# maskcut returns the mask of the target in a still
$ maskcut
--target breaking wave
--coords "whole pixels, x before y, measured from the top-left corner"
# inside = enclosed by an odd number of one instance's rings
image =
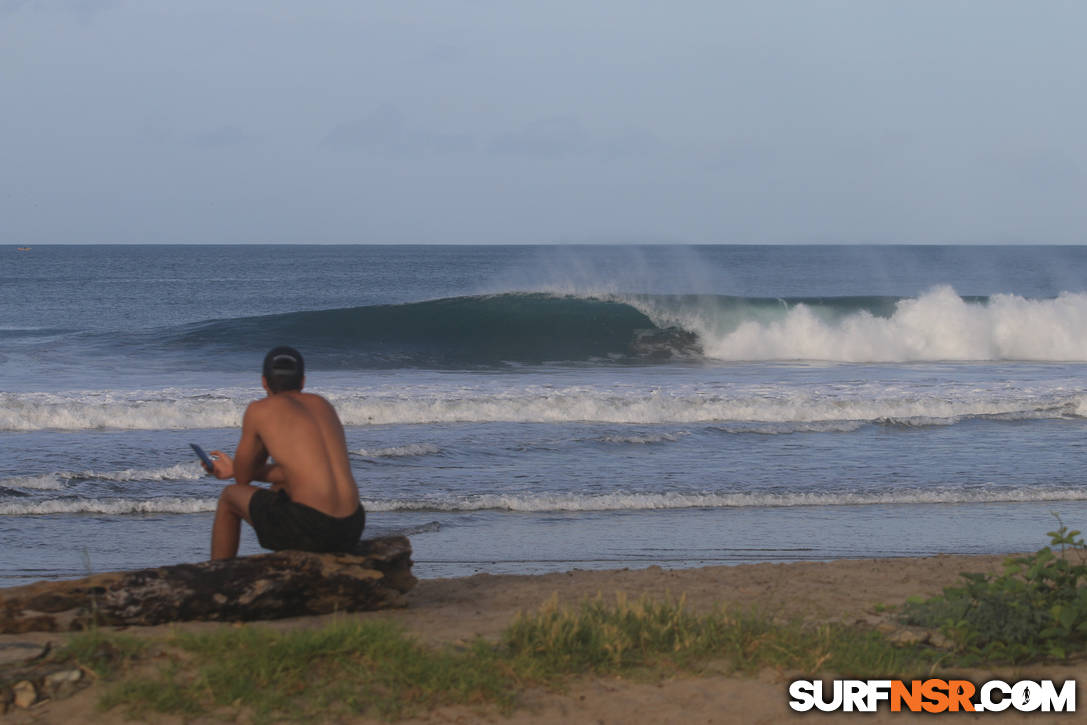
[[[1012,360],[1037,361],[1087,361],[1087,293],[1063,293],[1054,299],[1030,299],[1006,293],[985,297],[959,297],[951,287],[938,287],[915,298],[864,297],[768,299],[745,299],[710,297],[634,297],[630,302],[659,325],[675,326],[695,334],[706,358],[727,361],[802,360],[844,362],[989,361]]]
[[[161,498],[139,500],[131,499],[79,499],[73,498],[41,500],[26,502],[21,501],[0,503],[0,515],[14,516],[72,514],[128,515],[139,514],[188,514],[214,512],[217,504],[217,498],[200,498],[165,497]]]
[[[150,430],[239,427],[247,401],[239,394],[236,399],[199,394],[193,395],[170,389],[155,391],[83,391],[59,393],[0,393],[0,431],[73,430]]]
[[[725,361],[802,360],[846,362],[974,361],[1015,360],[1046,361],[1087,361],[1087,293],[1064,293],[1054,299],[1030,299],[1006,293],[987,297],[960,297],[949,287],[938,287],[917,297],[744,298],[713,295],[619,295],[585,296],[520,293],[454,298],[424,302],[290,313],[210,322],[176,331],[169,342],[182,346],[237,345],[240,339],[260,351],[286,338],[313,352],[333,367],[374,367],[474,365],[555,361],[711,359]]]
[[[77,472],[57,472],[37,475],[0,478],[0,487],[11,489],[50,490],[58,490],[64,488],[67,483],[73,481],[86,481],[145,482],[196,480],[205,477],[206,473],[198,463],[188,463],[153,469],[128,469],[104,472],[89,471]]]
[[[407,444],[409,445],[388,447],[372,449],[356,449],[349,452],[364,458],[388,458],[413,457],[440,454],[442,450],[438,447],[430,444]]]
[[[240,344],[259,352],[288,340],[326,368],[468,367],[594,360],[661,360],[699,354],[693,333],[656,326],[643,312],[619,300],[540,293],[508,293],[495,295],[459,297],[411,303],[296,312],[206,322],[156,334],[155,344],[186,349],[205,347],[236,351]]]
[[[1020,502],[1087,501],[1087,491],[1077,488],[1049,487],[984,489],[916,489],[876,492],[763,493],[757,492],[730,493],[712,492],[569,494],[492,494],[449,496],[409,500],[362,499],[362,504],[371,512],[472,512],[477,511],[544,512],[638,511],[676,509],[923,504],[950,504]],[[213,498],[188,498],[164,497],[151,499],[55,499],[31,501],[17,500],[0,503],[0,515],[21,516],[68,514],[135,515],[148,514],[193,514],[214,512],[217,500]]]
[[[362,501],[369,511],[416,511],[461,512],[492,510],[519,512],[552,512],[648,510],[703,508],[723,508],[911,504],[1067,501],[1087,500],[1087,491],[1070,488],[1018,488],[997,490],[925,490],[921,489],[878,492],[761,493],[757,492],[729,493],[633,493],[524,495],[510,494],[491,494],[411,501]]]
[[[911,298],[874,296],[762,298],[714,295],[574,294],[516,292],[405,303],[295,312],[209,321],[138,333],[106,334],[102,344],[154,356],[204,349],[214,364],[244,360],[246,369],[268,348],[287,340],[306,352],[313,369],[480,368],[518,364],[776,361],[815,361],[869,363],[936,361],[1087,361],[1087,293],[1063,293],[1054,298],[1033,299],[1011,294],[960,297],[951,287],[938,287]]]
[[[709,391],[691,387],[674,387],[668,390],[585,386],[557,387],[530,385],[506,388],[419,388],[408,392],[394,387],[386,390],[365,388],[326,393],[346,426],[413,424],[512,422],[518,423],[717,424],[726,432],[847,432],[868,424],[907,426],[947,425],[976,418],[1019,420],[1087,417],[1087,393],[1057,389],[1049,391],[957,390],[897,390],[888,388],[818,389],[785,386],[763,390],[734,389]],[[190,395],[172,391],[36,393],[0,393],[0,431],[216,429],[239,427],[246,404],[252,400],[252,390],[230,389],[211,395]],[[431,449],[408,446],[356,452],[372,457],[433,454]]]
[[[48,490],[60,490],[64,485],[63,476],[56,474],[42,474],[44,475],[19,476],[0,479],[0,488],[11,489]]]
[[[642,435],[608,435],[600,438],[601,442],[617,444],[646,445],[671,442],[676,442],[690,433],[683,430],[675,433],[646,434]]]

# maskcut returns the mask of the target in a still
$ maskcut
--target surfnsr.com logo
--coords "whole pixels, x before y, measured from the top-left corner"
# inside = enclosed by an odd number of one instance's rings
[[[1076,680],[1066,680],[1059,686],[1050,680],[1024,680],[1013,683],[993,679],[978,685],[966,680],[932,679],[924,680],[833,680],[826,689],[822,680],[796,680],[789,685],[790,707],[795,711],[803,712],[812,711],[873,712],[885,705],[892,712],[1001,712],[1010,708],[1022,712],[1076,712]]]

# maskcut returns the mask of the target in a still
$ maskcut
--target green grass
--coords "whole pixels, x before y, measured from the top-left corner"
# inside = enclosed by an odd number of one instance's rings
[[[836,625],[814,626],[800,622],[778,623],[764,616],[721,608],[703,616],[687,612],[682,602],[642,600],[630,602],[620,595],[613,604],[598,598],[573,609],[559,607],[553,599],[535,614],[519,617],[504,634],[503,649],[519,668],[540,678],[587,672],[610,674],[638,668],[695,670],[708,661],[725,662],[729,670],[755,671],[766,667],[814,672],[824,668],[847,674],[863,671],[869,675],[922,672],[932,665],[935,653],[897,648],[878,633]]]
[[[260,719],[281,718],[297,720],[364,712],[393,719],[445,704],[489,705],[508,712],[518,704],[516,694],[528,687],[561,689],[570,678],[581,674],[631,674],[645,678],[707,670],[752,672],[764,668],[870,676],[910,676],[931,672],[943,655],[933,650],[895,647],[878,633],[834,625],[778,624],[764,617],[721,609],[702,615],[687,612],[682,602],[616,599],[613,603],[598,598],[574,608],[560,607],[554,599],[535,613],[518,617],[496,643],[480,639],[467,646],[424,647],[397,626],[385,621],[340,621],[320,629],[283,631],[260,627],[227,629],[205,634],[179,634],[157,645],[161,660],[140,672],[135,667],[113,668],[100,707],[120,706],[136,717],[158,712],[192,716],[215,711],[234,712],[248,710]],[[69,655],[78,661],[97,650],[77,641]]]
[[[146,640],[118,633],[105,633],[95,628],[74,635],[69,639],[60,655],[61,658],[75,660],[99,677],[109,679],[115,677],[132,663],[145,655],[150,645]]]
[[[149,711],[196,715],[221,707],[246,708],[263,719],[272,715],[300,720],[335,712],[372,712],[391,719],[425,707],[445,703],[493,703],[506,708],[512,704],[505,675],[492,649],[480,644],[466,652],[428,650],[403,633],[397,626],[384,622],[340,622],[316,630],[280,631],[252,626],[207,634],[178,634],[169,642],[179,653],[151,675],[126,677],[109,689],[100,704],[105,708],[121,705],[137,716]]]

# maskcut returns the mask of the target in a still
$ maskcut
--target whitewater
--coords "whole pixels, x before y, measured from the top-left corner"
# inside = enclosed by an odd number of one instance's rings
[[[887,300],[866,309],[863,301],[844,306],[830,301],[777,301],[777,305],[739,301],[724,304],[712,298],[693,305],[669,304],[668,300],[641,299],[631,301],[659,326],[677,326],[697,334],[706,358],[725,361],[796,360],[851,362],[993,361],[1006,360],[1039,361],[1087,361],[1087,294],[1063,292],[1053,299],[1030,299],[1011,294],[997,294],[985,300],[964,300],[950,286],[941,286],[915,297],[895,300],[889,314],[879,315]]]
[[[370,533],[410,532],[420,576],[553,571],[577,567],[666,565],[959,552],[1011,552],[1039,546],[1058,515],[1073,528],[1087,523],[1087,256],[1081,247],[920,247],[146,246],[43,246],[5,260],[0,272],[0,502],[0,584],[203,559],[220,483],[204,475],[187,443],[233,451],[246,405],[259,395],[258,362],[273,344],[292,343],[308,357],[308,388],[329,398],[341,415]],[[248,530],[241,551],[259,551]],[[223,273],[202,275],[210,258]]]
[[[504,379],[501,385],[459,385],[454,391],[438,386],[324,390],[346,426],[358,426],[490,422],[565,423],[587,422],[633,424],[721,423],[736,431],[779,432],[824,430],[850,430],[865,424],[944,425],[982,417],[1000,417],[1007,420],[1082,418],[1087,412],[1087,394],[1069,390],[1066,382],[1009,391],[1002,383],[991,387],[942,385],[938,390],[918,391],[905,385],[854,386],[775,385],[677,384],[667,391],[658,386],[618,387],[593,385],[521,386]],[[182,391],[136,391],[104,395],[98,391],[78,391],[44,396],[38,393],[0,394],[0,431],[82,430],[130,430],[239,428],[245,407],[253,398],[252,388],[219,389],[212,395],[191,395]]]

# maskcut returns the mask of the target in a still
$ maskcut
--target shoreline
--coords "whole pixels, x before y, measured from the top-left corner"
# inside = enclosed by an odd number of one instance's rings
[[[407,596],[409,607],[403,611],[367,613],[363,616],[391,615],[426,641],[453,641],[477,635],[493,637],[519,612],[536,610],[553,595],[564,605],[601,595],[608,599],[619,593],[632,598],[644,597],[682,599],[691,611],[704,612],[718,605],[756,609],[776,617],[845,622],[868,615],[875,606],[897,606],[913,595],[930,596],[957,582],[962,571],[997,572],[1008,555],[977,555],[943,554],[924,557],[849,558],[824,561],[770,562],[668,569],[657,566],[635,569],[581,570],[542,574],[480,574],[455,578],[422,579]]]
[[[420,579],[405,596],[407,608],[247,622],[245,626],[262,626],[274,628],[319,627],[334,618],[381,618],[395,620],[426,643],[439,644],[479,637],[496,637],[518,613],[535,611],[551,598],[566,606],[599,596],[683,600],[687,608],[699,614],[719,605],[742,609],[753,608],[771,616],[789,619],[848,622],[871,616],[873,609],[898,606],[911,596],[929,597],[958,582],[963,571],[995,573],[1011,554],[942,554],[922,557],[847,558],[822,561],[766,562],[667,569],[656,565],[635,569],[573,569],[562,572],[531,574],[501,574],[479,573],[462,577]],[[105,628],[143,636],[160,636],[176,631],[205,631],[232,625],[220,622],[186,621],[153,626]],[[14,640],[43,642],[67,637],[65,632],[32,632],[23,634],[0,634],[0,645]]]
[[[556,574],[516,575],[479,574],[458,578],[421,580],[407,596],[408,608],[250,623],[246,625],[284,630],[318,628],[336,619],[383,619],[395,621],[426,645],[459,645],[480,637],[494,639],[519,612],[533,612],[553,597],[565,605],[599,596],[682,600],[691,611],[704,612],[720,604],[788,619],[841,623],[876,628],[894,620],[888,610],[914,595],[929,596],[959,581],[961,572],[999,572],[1005,555],[941,555],[884,559],[844,559],[821,562],[767,563],[680,569],[573,570]],[[787,709],[786,683],[800,674],[764,671],[751,675],[710,671],[699,675],[679,675],[660,682],[586,675],[574,679],[564,692],[527,691],[522,706],[508,716],[488,708],[442,707],[401,722],[504,722],[512,724],[566,722],[700,722],[723,723],[773,722],[804,716]],[[93,715],[95,721],[110,724],[127,722],[121,712],[97,713],[93,709],[101,687],[92,687],[69,699],[44,704],[29,711],[8,714],[5,723],[78,721]],[[969,675],[974,680],[990,679],[994,672],[1017,679],[1032,678],[1076,679],[1087,676],[1087,662],[983,670]],[[237,625],[206,622],[190,622],[142,628],[127,627],[124,634],[164,638],[175,632],[206,632]],[[920,722],[925,716],[882,712],[871,715],[844,714],[824,716],[827,723],[862,718],[877,722]],[[0,636],[0,644],[16,641],[57,642],[65,637],[54,632]],[[1070,715],[1053,714],[1030,722],[1068,722]],[[181,723],[179,718],[153,716],[150,722]],[[1027,716],[1005,712],[1003,722],[1015,722]],[[360,717],[345,722],[380,722]]]

